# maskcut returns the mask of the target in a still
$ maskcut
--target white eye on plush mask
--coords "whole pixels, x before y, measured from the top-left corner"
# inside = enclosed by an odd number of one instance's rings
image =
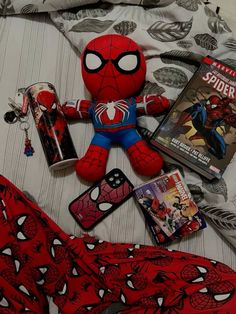
[[[136,55],[132,54],[128,54],[120,58],[120,59],[117,64],[119,68],[123,71],[129,72],[135,70],[137,67],[138,63],[138,59]]]
[[[106,63],[102,56],[99,53],[90,51],[86,51],[84,57],[84,64],[86,71],[91,72],[98,72],[105,64]]]

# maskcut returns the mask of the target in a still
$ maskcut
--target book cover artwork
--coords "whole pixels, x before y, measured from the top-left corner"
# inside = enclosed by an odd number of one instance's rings
[[[186,185],[179,171],[177,170],[157,178],[134,189],[135,196],[154,235],[158,242],[167,242],[179,237],[184,236],[201,229],[205,227],[205,223],[198,210],[197,206],[194,202]]]
[[[207,57],[203,59],[202,64],[180,96],[161,125],[152,136],[151,143],[161,149],[172,157],[180,161],[209,179],[220,178],[222,174],[232,158],[236,150],[236,71],[229,68],[216,60]]]

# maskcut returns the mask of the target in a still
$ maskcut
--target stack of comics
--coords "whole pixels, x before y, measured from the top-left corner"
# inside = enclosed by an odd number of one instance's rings
[[[179,170],[175,170],[166,174],[165,174],[139,186],[134,188],[134,195],[140,207],[149,226],[155,240],[158,244],[162,243],[166,243],[190,234],[206,227],[206,224],[185,183]]]

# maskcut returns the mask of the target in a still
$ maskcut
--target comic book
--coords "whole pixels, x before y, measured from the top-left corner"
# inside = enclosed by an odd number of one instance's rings
[[[220,178],[233,157],[236,150],[236,71],[225,65],[221,62],[210,57],[204,57],[200,66],[174,104],[164,120],[153,134],[151,138],[151,144],[192,169],[210,180],[214,178]]]
[[[190,234],[195,231],[205,228],[206,224],[194,201],[186,184],[179,170],[175,170],[134,188],[134,193],[136,200],[143,212],[144,216],[157,243],[165,243]]]

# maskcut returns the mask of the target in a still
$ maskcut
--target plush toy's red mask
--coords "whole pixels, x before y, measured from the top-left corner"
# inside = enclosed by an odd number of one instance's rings
[[[94,99],[99,100],[113,101],[115,100],[124,99],[135,95],[141,88],[144,82],[146,73],[146,68],[144,56],[139,47],[134,41],[124,36],[114,34],[101,36],[89,42],[85,48],[82,55],[82,75],[86,86]]]

